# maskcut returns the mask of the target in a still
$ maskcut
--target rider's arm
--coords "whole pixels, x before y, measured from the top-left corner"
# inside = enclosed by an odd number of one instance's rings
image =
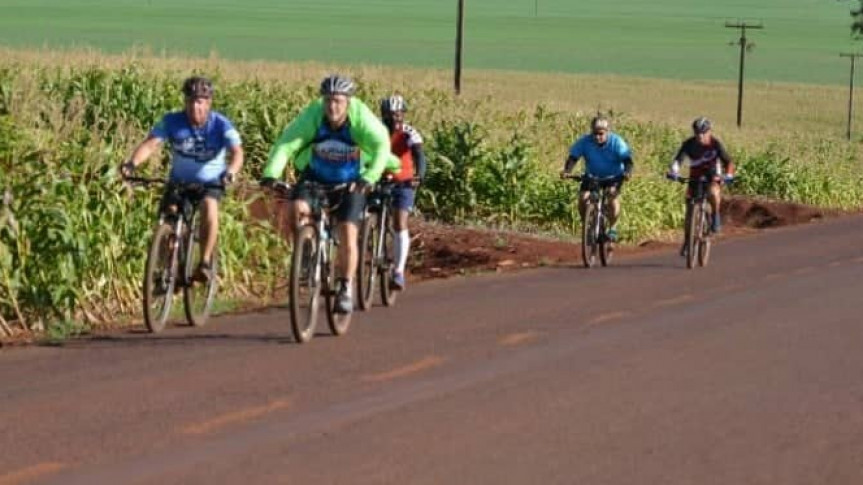
[[[160,149],[162,145],[169,137],[169,130],[168,125],[173,115],[166,115],[154,126],[145,140],[135,148],[129,160],[136,167],[145,162],[152,154]]]
[[[223,134],[228,151],[230,156],[227,169],[231,174],[238,174],[242,168],[244,161],[244,151],[242,147],[242,142],[239,133],[228,119],[224,117],[224,122],[225,124]]]
[[[671,175],[679,176],[681,167],[683,163],[687,157],[686,150],[687,142],[683,142],[677,152],[675,156],[669,166],[669,170],[668,174]]]
[[[144,141],[135,148],[129,160],[136,167],[143,163],[155,152],[159,150],[163,143],[163,140],[157,137],[151,133]]]
[[[624,174],[632,174],[633,166],[634,168],[634,163],[631,157],[632,156],[627,156],[623,158],[622,162],[624,166]]]
[[[388,156],[385,170],[390,173],[395,174],[399,174],[402,168],[401,160],[392,153]]]
[[[633,163],[631,150],[627,143],[623,139],[623,138],[617,135],[615,144],[618,157],[619,157],[624,168],[624,174],[632,174]]]
[[[370,158],[369,163],[364,166],[360,177],[370,184],[376,183],[380,178],[386,166],[391,153],[390,143],[388,130],[372,111],[359,98],[352,98],[350,106],[351,132],[361,149],[367,153]]]
[[[734,163],[732,159],[728,153],[723,143],[718,138],[714,137],[719,159],[721,160],[725,173],[731,176],[733,176],[735,172],[735,167]]]
[[[230,173],[235,174],[239,173],[242,168],[244,161],[244,153],[243,149],[241,145],[237,145],[228,148],[230,159],[228,169],[227,169]]]
[[[299,152],[313,141],[323,115],[321,100],[316,100],[304,109],[287,127],[271,149],[262,174],[262,178],[277,179],[282,179],[289,160],[295,160]],[[296,160],[293,164],[297,170],[302,170],[306,167],[300,167]]]
[[[584,144],[586,143],[586,139],[587,138],[583,137],[578,140],[571,146],[569,151],[569,155],[565,163],[563,170],[564,173],[570,173],[577,163],[580,158],[584,155]]]
[[[408,135],[408,144],[410,148],[414,167],[414,171],[415,177],[421,181],[424,179],[427,167],[427,162],[424,154],[423,145],[423,139],[419,132],[416,129],[409,125],[405,125],[405,129]]]
[[[571,155],[570,155],[565,162],[564,169],[562,170],[566,173],[570,173],[575,166],[578,162],[579,161],[579,157],[575,157]]]
[[[411,147],[412,154],[412,158],[414,163],[414,172],[416,176],[420,181],[424,180],[427,168],[427,163],[422,146],[422,144],[416,144]]]

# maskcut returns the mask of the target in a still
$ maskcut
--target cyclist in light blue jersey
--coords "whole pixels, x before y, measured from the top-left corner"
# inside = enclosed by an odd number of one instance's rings
[[[122,176],[129,176],[166,142],[171,148],[171,167],[168,186],[162,199],[161,210],[174,214],[177,210],[176,191],[172,190],[171,183],[195,183],[223,186],[220,188],[207,188],[200,208],[202,216],[201,237],[204,242],[200,264],[195,274],[197,280],[207,280],[213,277],[211,263],[218,235],[218,216],[219,202],[224,194],[224,186],[230,184],[243,165],[243,151],[239,134],[232,124],[224,115],[211,110],[213,87],[211,82],[206,78],[195,76],[185,80],[182,89],[185,100],[184,110],[166,114],[154,127],[145,141],[136,148],[127,162],[121,166]]]
[[[611,190],[611,201],[612,212],[609,217],[609,224],[608,237],[613,241],[617,241],[617,232],[615,226],[620,214],[619,194],[623,181],[631,178],[633,163],[631,152],[629,147],[622,137],[610,131],[610,121],[605,117],[600,115],[591,120],[591,133],[580,137],[571,147],[564,168],[561,173],[561,179],[569,175],[581,157],[585,159],[585,176],[603,179],[617,177]],[[583,179],[580,190],[579,205],[579,211],[583,223],[586,208],[590,193],[587,180]]]

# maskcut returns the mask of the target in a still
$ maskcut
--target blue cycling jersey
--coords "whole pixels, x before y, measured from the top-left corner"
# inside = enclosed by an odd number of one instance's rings
[[[230,121],[222,114],[211,111],[205,124],[198,128],[191,126],[185,111],[167,113],[151,131],[150,135],[169,144],[171,151],[171,168],[169,179],[176,182],[217,183],[226,170],[226,149],[241,145],[240,135]]]
[[[619,176],[624,173],[624,160],[631,157],[630,149],[624,140],[618,135],[614,133],[609,133],[606,143],[600,146],[591,134],[583,136],[576,141],[570,148],[570,156],[577,160],[582,157],[586,160],[585,173],[596,177],[606,177]]]
[[[318,129],[313,143],[309,168],[314,178],[320,182],[331,183],[341,183],[353,181],[359,178],[361,166],[361,152],[350,131],[350,120],[347,120],[340,128],[333,130],[327,122],[322,123]]]

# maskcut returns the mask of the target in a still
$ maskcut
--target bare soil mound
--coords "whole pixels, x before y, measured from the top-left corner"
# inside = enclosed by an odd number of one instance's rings
[[[414,238],[412,258],[409,267],[412,277],[418,279],[435,278],[480,271],[501,271],[529,267],[566,264],[581,264],[581,247],[575,241],[536,237],[520,233],[478,228],[470,228],[418,222],[413,225]],[[756,230],[806,223],[840,215],[840,211],[821,209],[801,204],[740,197],[734,197],[723,201],[723,233],[728,236],[752,232]],[[620,246],[616,248],[616,258],[677,247],[677,243],[658,241],[645,241],[637,245]]]
[[[740,197],[734,197],[723,201],[722,213],[726,222],[734,226],[760,229],[806,223],[832,216],[839,215],[839,211],[822,209],[801,204]]]

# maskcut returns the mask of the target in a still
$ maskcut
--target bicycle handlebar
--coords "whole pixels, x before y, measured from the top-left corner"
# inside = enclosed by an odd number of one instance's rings
[[[675,178],[666,177],[669,181],[676,182],[683,184],[692,181],[701,181],[705,182],[712,181],[714,177],[706,175],[703,175],[697,178],[687,177],[683,177],[679,176]],[[726,183],[725,177],[720,177],[718,183],[722,184]],[[735,177],[733,180],[738,181],[739,179]]]
[[[129,183],[133,185],[140,185],[144,186],[151,185],[163,185],[167,183],[167,180],[159,178],[153,178],[134,176],[130,176],[126,177],[122,177],[122,180]]]
[[[562,178],[578,181],[586,180],[593,181],[600,183],[607,182],[612,182],[621,181],[625,179],[624,175],[617,175],[602,177],[598,177],[590,175],[584,174],[565,174]]]
[[[225,189],[225,185],[220,184],[193,182],[184,182],[172,181],[160,178],[153,178],[132,176],[130,177],[123,177],[123,181],[136,185],[146,186],[153,185],[173,185],[185,189]]]

